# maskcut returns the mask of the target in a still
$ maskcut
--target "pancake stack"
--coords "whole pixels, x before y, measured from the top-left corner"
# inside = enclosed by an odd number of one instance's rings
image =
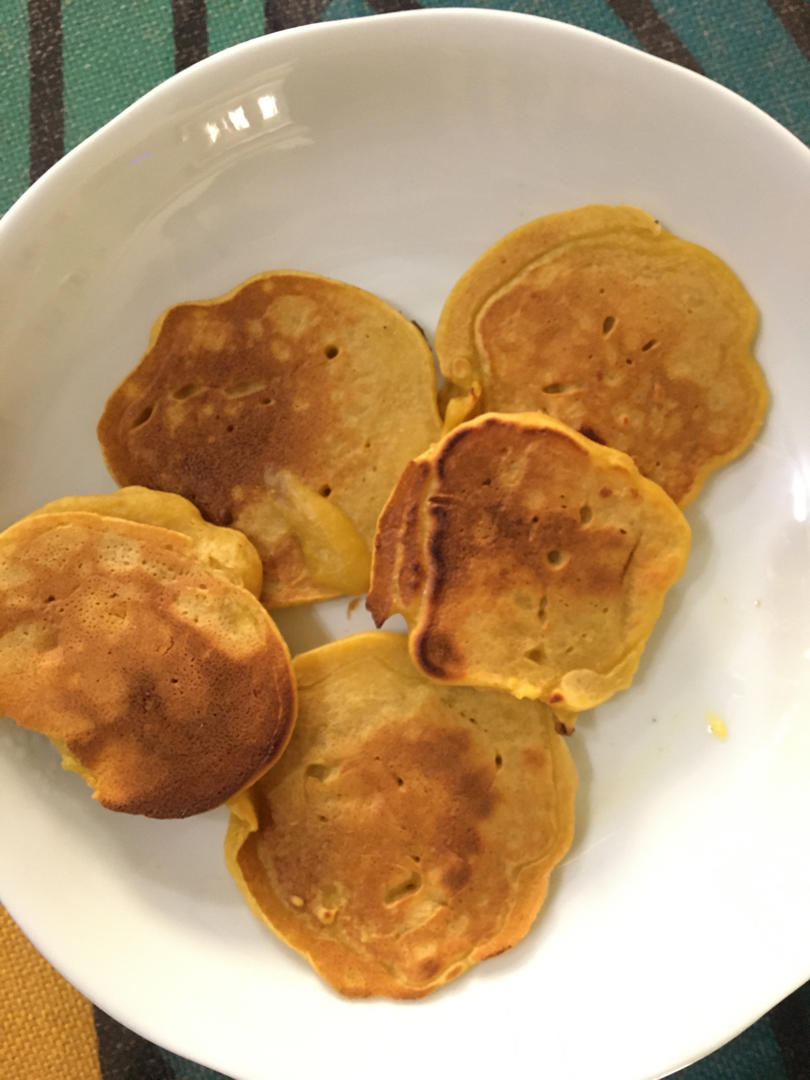
[[[555,733],[551,712],[539,703],[518,700],[503,693],[442,686],[420,675],[410,662],[404,636],[372,632],[353,636],[294,658],[299,690],[299,719],[288,750],[277,766],[235,802],[225,848],[228,865],[253,911],[286,942],[301,952],[331,985],[347,996],[421,997],[463,973],[474,964],[515,944],[529,929],[546,895],[549,873],[564,855],[572,839],[576,776],[565,741]]]
[[[176,496],[125,490],[112,497],[61,500],[57,506],[27,517],[0,534],[0,712],[49,737],[62,752],[64,764],[84,776],[98,801],[108,809],[159,818],[181,818],[219,806],[261,775],[282,754],[295,720],[296,694],[287,648],[270,617],[244,582],[256,587],[255,560],[242,536],[202,522],[196,510]],[[158,520],[170,519],[179,529],[141,521],[150,503]]]
[[[348,284],[304,272],[274,271],[256,276],[219,299],[178,305],[168,310],[155,324],[146,356],[110,397],[97,429],[109,471],[120,485],[138,484],[183,495],[195,504],[209,521],[243,530],[259,552],[263,567],[262,603],[272,609],[364,590],[368,587],[371,548],[377,516],[405,464],[438,437],[440,429],[432,352],[418,327],[381,300]]]

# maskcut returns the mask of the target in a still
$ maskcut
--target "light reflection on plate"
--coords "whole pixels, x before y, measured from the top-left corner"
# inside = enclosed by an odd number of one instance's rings
[[[178,824],[118,818],[93,805],[80,778],[61,772],[46,742],[6,724],[0,728],[0,889],[3,900],[37,945],[77,986],[125,1024],[177,1052],[245,1080],[279,1075],[410,1078],[416,1068],[481,1077],[532,1067],[557,1080],[645,1080],[687,1063],[729,1038],[810,975],[810,859],[807,851],[810,671],[808,526],[810,382],[807,378],[810,152],[761,112],[706,80],[570,26],[519,15],[450,9],[304,27],[229,50],[163,85],[82,146],[35,186],[0,224],[0,268],[3,274],[0,509],[3,525],[56,495],[112,488],[96,445],[94,428],[107,394],[141,356],[153,318],[175,301],[218,295],[256,271],[280,266],[326,273],[377,292],[432,332],[445,294],[467,264],[502,233],[539,214],[596,201],[634,203],[654,213],[673,231],[717,251],[736,270],[763,312],[757,351],[774,395],[766,427],[752,451],[714,477],[688,511],[695,542],[686,577],[670,597],[633,688],[581,721],[572,744],[582,777],[578,836],[536,928],[522,945],[419,1004],[344,1003],[259,925],[243,904],[223,865],[224,810]],[[348,598],[280,620],[297,648],[370,626],[362,607],[347,615]],[[707,733],[707,713],[724,718],[728,740]]]

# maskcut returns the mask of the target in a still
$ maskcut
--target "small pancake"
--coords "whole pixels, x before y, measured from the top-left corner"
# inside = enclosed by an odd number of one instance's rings
[[[0,534],[0,714],[49,737],[63,753],[64,764],[85,776],[99,802],[109,809],[160,818],[181,818],[217,807],[260,775],[282,754],[295,720],[296,694],[287,648],[270,617],[254,595],[196,557],[195,541],[177,531],[87,512],[32,514]]]
[[[241,529],[258,549],[264,567],[263,603],[271,609],[367,589],[371,546],[377,515],[404,465],[439,436],[433,356],[419,328],[380,299],[353,286],[303,272],[273,271],[252,278],[221,298],[171,307],[155,324],[146,356],[110,397],[97,430],[107,464],[117,482],[176,492],[191,500],[209,521]]]
[[[366,632],[300,655],[293,662],[299,686],[300,716],[289,747],[279,765],[235,801],[226,843],[226,862],[252,909],[285,942],[302,953],[335,990],[352,997],[420,998],[463,973],[469,967],[512,946],[527,933],[545,897],[550,872],[566,852],[572,839],[576,774],[565,741],[555,733],[552,713],[538,702],[521,702],[501,692],[442,686],[422,677],[411,664],[404,635]]]
[[[193,503],[178,495],[131,485],[112,493],[62,497],[50,502],[33,513],[38,514],[83,511],[168,528],[184,534],[194,541],[195,557],[212,570],[218,570],[236,584],[242,585],[258,598],[261,590],[262,576],[261,561],[254,547],[240,531],[206,523]]]
[[[503,688],[520,697],[538,698],[555,707],[566,727],[565,711],[579,712],[599,704],[630,683],[669,588],[684,570],[691,534],[682,513],[661,488],[642,477],[628,455],[597,444],[543,413],[488,414],[461,425],[408,467],[380,517],[368,605],[378,627],[393,612],[401,612],[409,622],[411,656],[428,676],[451,683]]]
[[[479,389],[482,412],[546,411],[596,441],[630,453],[643,475],[657,481],[682,507],[695,495],[711,471],[739,455],[756,436],[768,403],[768,390],[750,347],[757,328],[757,311],[750,297],[727,265],[706,249],[673,236],[645,212],[632,207],[595,205],[541,217],[513,231],[487,250],[458,281],[444,305],[435,340],[440,367],[459,393]]]

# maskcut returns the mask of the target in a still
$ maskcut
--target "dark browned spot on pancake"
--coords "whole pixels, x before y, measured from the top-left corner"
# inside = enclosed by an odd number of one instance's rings
[[[421,978],[426,981],[431,979],[437,975],[441,969],[441,961],[435,957],[428,957],[419,962],[419,971]]]
[[[600,496],[605,498],[610,497],[613,493],[612,489],[608,486],[601,487],[599,492]]]
[[[528,650],[524,655],[530,661],[537,664],[541,664],[544,660],[544,649],[539,645],[537,645]]]
[[[591,508],[587,505],[583,505],[579,510],[580,524],[585,525],[591,522],[593,516]]]
[[[328,359],[332,359],[336,358],[339,354],[339,348],[335,345],[328,345],[324,350],[324,354]]]
[[[442,631],[427,629],[417,636],[415,644],[415,651],[423,668],[434,677],[443,678],[451,677],[453,670],[461,664],[462,659],[455,649],[453,638],[448,634]]]
[[[450,866],[443,874],[441,879],[444,886],[452,893],[460,891],[469,881],[472,875],[470,864],[465,861],[459,861]]]
[[[331,495],[332,490],[330,485],[326,484],[319,489],[319,493],[322,497],[327,498]]]
[[[650,339],[641,346],[641,351],[645,352],[648,351],[659,343],[654,339]]]
[[[616,323],[615,316],[609,315],[603,320],[602,331],[603,335],[607,336],[614,330]]]
[[[588,425],[583,425],[579,427],[579,432],[587,438],[601,445],[606,445],[605,441],[600,436],[593,428]]]

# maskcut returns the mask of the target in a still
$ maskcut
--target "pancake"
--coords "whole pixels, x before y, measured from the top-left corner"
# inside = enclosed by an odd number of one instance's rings
[[[275,270],[253,278],[218,299],[174,306],[156,322],[146,356],[110,397],[97,428],[107,466],[118,483],[175,492],[191,500],[212,523],[240,528],[257,548],[264,566],[263,603],[271,609],[367,589],[371,546],[377,516],[405,464],[439,436],[434,363],[429,346],[417,326],[369,292],[313,274]]]
[[[286,645],[265,609],[250,592],[198,558],[193,540],[177,531],[88,512],[32,514],[0,534],[0,714],[49,737],[62,752],[64,765],[80,773],[94,790],[94,797],[108,809],[159,818],[181,818],[217,807],[261,775],[283,752],[295,719],[296,693]]]
[[[261,561],[254,547],[240,531],[208,524],[193,504],[178,495],[137,486],[130,486],[111,493],[61,497],[47,504],[33,513],[38,514],[82,511],[168,528],[184,534],[194,541],[194,556],[212,570],[217,570],[236,584],[243,586],[256,596],[260,595],[262,578]]]
[[[543,410],[596,441],[621,449],[633,457],[641,472],[661,485],[681,507],[690,501],[713,470],[739,455],[753,440],[767,408],[768,390],[750,348],[757,328],[757,308],[727,264],[704,248],[675,237],[649,215],[633,207],[594,205],[542,217],[511,232],[486,251],[457,282],[443,307],[435,342],[440,367],[459,393],[479,389],[481,411],[516,412]]]
[[[401,612],[409,623],[412,660],[430,677],[450,683],[499,688],[550,704],[569,728],[565,713],[590,709],[630,683],[669,588],[683,572],[691,536],[683,514],[661,488],[641,475],[628,455],[597,444],[543,413],[523,414],[488,414],[461,425],[407,468],[379,520],[368,605],[378,627],[393,612]]]
[[[277,766],[234,803],[226,844],[226,862],[253,911],[285,942],[303,954],[323,978],[344,996],[417,998],[437,989],[473,965],[512,946],[527,933],[545,897],[550,872],[567,851],[572,838],[576,773],[564,740],[555,733],[551,712],[538,702],[519,701],[501,692],[442,686],[422,677],[411,664],[404,635],[366,632],[297,656],[293,661],[299,689],[300,715],[289,748]]]

